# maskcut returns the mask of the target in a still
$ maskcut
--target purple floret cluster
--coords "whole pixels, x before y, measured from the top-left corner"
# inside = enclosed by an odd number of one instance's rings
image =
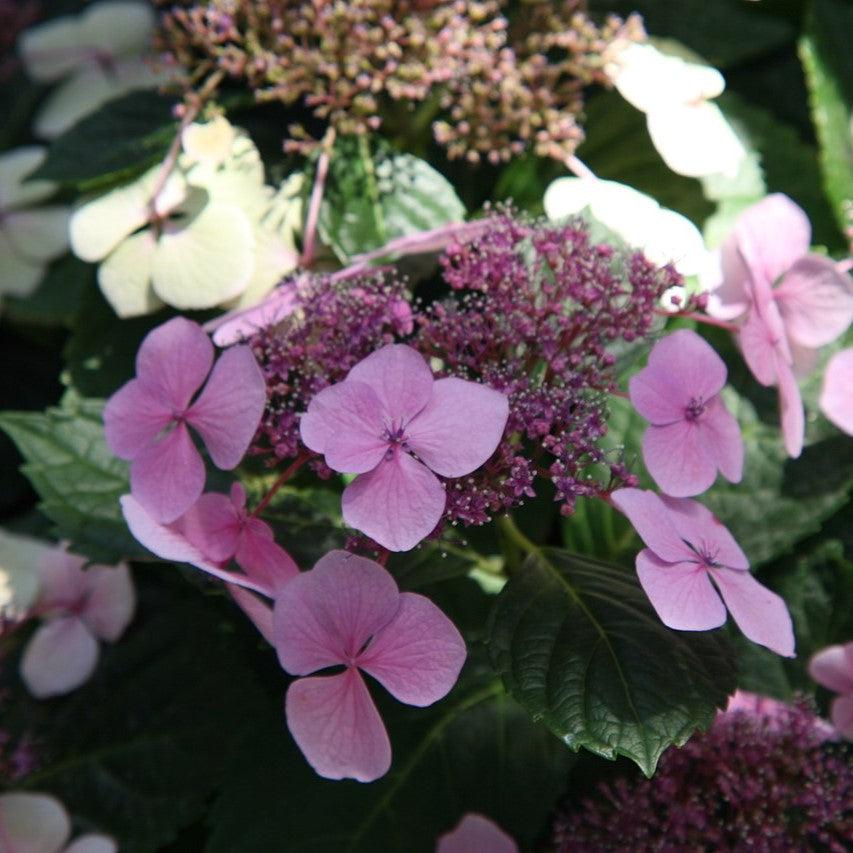
[[[785,706],[780,703],[772,715],[742,709],[721,714],[708,732],[691,740],[683,749],[670,749],[662,758],[657,774],[651,779],[622,780],[601,786],[599,798],[585,800],[579,809],[558,819],[555,832],[557,853],[589,850],[672,853],[696,850],[771,852],[775,851],[820,850],[841,853],[853,845],[853,777],[848,744],[826,741],[825,729],[805,704]]]
[[[494,213],[480,238],[451,243],[441,258],[441,277],[450,294],[433,302],[414,301],[410,314],[406,285],[389,273],[375,273],[348,280],[310,279],[299,311],[280,325],[256,333],[251,343],[266,376],[269,402],[255,450],[282,461],[302,453],[298,429],[299,417],[317,391],[344,378],[351,367],[384,344],[404,340],[431,362],[435,376],[453,376],[485,384],[509,396],[510,420],[494,455],[470,477],[443,480],[447,493],[445,523],[481,524],[537,494],[537,479],[552,482],[562,513],[571,515],[578,497],[603,495],[635,480],[618,455],[611,457],[600,445],[607,431],[607,397],[615,388],[613,348],[648,336],[661,293],[681,280],[672,268],[659,269],[639,253],[627,254],[609,245],[594,243],[580,223],[563,226],[519,219],[508,211]],[[330,473],[317,458],[310,463],[321,476]]]

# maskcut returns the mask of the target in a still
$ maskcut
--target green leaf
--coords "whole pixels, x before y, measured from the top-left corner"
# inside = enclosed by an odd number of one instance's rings
[[[853,225],[853,138],[850,131],[850,123],[853,112],[853,60],[850,49],[850,34],[853,30],[853,7],[845,0],[813,0],[807,19],[806,32],[798,45],[809,91],[812,116],[820,146],[820,160],[827,197],[831,200],[839,226],[844,233]]]
[[[720,478],[702,500],[730,530],[748,556],[753,567],[789,552],[800,541],[820,529],[821,522],[847,503],[853,482],[853,441],[838,436],[822,440],[806,447],[798,460],[786,459],[778,427],[767,425],[758,420],[753,404],[728,389],[724,393],[726,403],[740,424],[746,450],[744,473],[741,482],[733,484]]]
[[[4,706],[4,727],[33,735],[43,764],[18,785],[28,789],[55,794],[66,806],[83,829],[110,833],[125,853],[152,853],[174,840],[179,830],[204,816],[206,802],[222,779],[226,753],[242,722],[256,718],[265,709],[266,696],[259,691],[245,657],[252,652],[253,631],[231,604],[197,596],[187,600],[142,586],[140,612],[119,642],[102,647],[100,663],[92,680],[68,696],[43,702],[34,701],[17,685],[15,707]],[[240,621],[237,633],[223,614]]]
[[[0,414],[0,426],[15,443],[27,463],[21,468],[41,498],[40,508],[57,526],[60,535],[71,540],[73,546],[98,562],[113,563],[124,557],[142,555],[146,553],[129,533],[120,511],[119,496],[129,491],[127,463],[116,458],[106,446],[102,421],[103,401],[82,398],[74,390],[68,390],[59,407],[49,409],[44,413],[7,411]]]
[[[466,210],[448,180],[426,162],[408,154],[394,152],[385,143],[362,137],[343,137],[336,145],[331,158],[328,179],[318,225],[323,240],[331,246],[343,263],[355,255],[381,247],[391,239],[438,227],[453,221],[463,221]]]
[[[536,726],[490,675],[472,667],[448,697],[429,709],[414,709],[383,699],[372,685],[393,746],[393,764],[388,775],[371,784],[326,781],[313,774],[287,732],[280,703],[268,718],[253,721],[233,753],[226,785],[211,810],[209,853],[263,853],[281,849],[285,838],[287,852],[370,853],[434,853],[437,837],[451,829],[467,811],[476,811],[491,817],[528,850],[545,823],[565,783],[572,758],[544,728]]]
[[[549,549],[533,554],[498,596],[492,616],[489,645],[492,661],[510,692],[537,721],[541,721],[576,752],[582,746],[607,759],[622,755],[631,759],[650,777],[662,752],[670,746],[683,744],[695,730],[707,728],[736,685],[730,650],[720,632],[693,633],[673,631],[662,625],[631,571]]]
[[[84,118],[51,143],[46,161],[31,175],[31,179],[43,179],[87,189],[133,175],[153,165],[164,156],[176,132],[176,124],[172,115],[174,99],[158,94],[155,90],[133,92],[111,100],[94,113]]]

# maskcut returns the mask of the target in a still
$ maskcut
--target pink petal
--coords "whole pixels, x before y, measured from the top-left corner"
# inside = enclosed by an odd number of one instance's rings
[[[739,482],[742,478],[744,458],[744,444],[737,420],[727,409],[719,395],[707,403],[705,411],[698,421],[700,439],[707,454],[723,475],[731,482]]]
[[[375,637],[367,649],[357,658],[357,665],[375,678],[399,701],[420,707],[432,704],[445,696],[455,684],[466,658],[465,642],[456,628],[443,612],[425,597],[411,593],[401,593],[398,613]]]
[[[52,620],[41,626],[32,637],[27,645],[21,660],[21,675],[29,691],[37,698],[41,699],[65,694],[77,688],[90,678],[96,666],[99,653],[97,641],[80,619],[72,616]]]
[[[709,309],[713,315],[726,320],[735,319],[747,311],[751,303],[751,295],[750,291],[751,279],[750,269],[741,253],[736,232],[731,232],[721,246],[720,259],[722,280],[711,293],[713,309]]]
[[[313,397],[300,422],[300,435],[306,446],[315,451],[325,455],[326,463],[334,470],[347,473],[361,473],[372,470],[382,459],[388,447],[388,438],[384,436],[387,424],[382,420],[380,400],[372,388],[360,382],[346,381],[325,388]]]
[[[519,848],[513,839],[501,830],[497,825],[487,818],[478,814],[470,813],[465,815],[454,829],[438,839],[436,853],[518,853]]]
[[[143,341],[137,354],[136,363],[137,378],[158,402],[176,411],[183,411],[210,371],[213,360],[213,346],[199,325],[181,317],[176,317],[151,331]]]
[[[702,631],[714,629],[724,624],[726,620],[726,609],[713,587],[704,566],[696,563],[668,563],[661,560],[649,549],[643,549],[636,557],[637,574],[641,585],[662,622],[668,627],[679,630]]]
[[[196,502],[203,490],[205,479],[205,468],[201,457],[194,445],[185,424],[179,422],[171,432],[141,452],[131,463],[130,475],[131,489],[134,496],[156,520],[168,523],[178,518]]]
[[[709,344],[694,331],[683,329],[667,335],[655,344],[649,356],[648,366],[633,377],[629,386],[632,405],[650,422],[664,424],[683,417],[685,408],[692,400],[701,401],[707,400],[718,394],[726,382],[727,372],[724,362]]]
[[[71,833],[71,824],[68,814],[60,802],[53,797],[44,794],[14,791],[0,795],[0,841],[4,846],[0,847],[4,853],[58,853],[64,846]]]
[[[794,637],[791,618],[784,600],[758,582],[749,572],[713,567],[710,572],[728,609],[739,628],[747,638],[785,657],[794,657]]]
[[[813,656],[808,666],[809,676],[819,684],[835,692],[843,694],[853,694],[853,641],[842,645],[835,645],[825,648]]]
[[[238,547],[234,556],[237,563],[248,575],[274,591],[299,574],[299,569],[293,559],[285,550],[275,543],[272,532],[268,525],[256,519],[249,519],[240,538]]]
[[[203,392],[187,414],[187,420],[201,435],[215,465],[224,470],[233,469],[243,458],[259,425],[266,403],[266,387],[263,375],[250,348],[246,346],[236,346],[225,351],[217,361]]]
[[[133,536],[145,547],[155,555],[166,561],[188,563],[222,580],[255,590],[271,597],[273,590],[256,580],[222,569],[220,565],[212,561],[195,546],[177,529],[162,524],[155,520],[132,495],[123,495],[120,500],[124,517]]]
[[[808,255],[797,260],[784,276],[774,295],[790,339],[803,346],[815,348],[828,344],[844,334],[853,319],[853,283],[848,275],[839,272],[831,259],[815,255]]]
[[[205,324],[204,331],[213,332],[212,337],[217,346],[226,347],[245,340],[263,328],[268,328],[279,323],[294,312],[300,305],[297,283],[292,281],[280,286],[273,291],[261,302],[249,308],[229,312]]]
[[[68,553],[64,546],[57,546],[48,551],[36,566],[38,578],[38,604],[41,612],[62,612],[75,608],[80,600],[85,596],[87,587],[85,574],[83,568],[86,562],[84,558]]]
[[[106,441],[111,451],[117,456],[123,459],[132,459],[153,442],[157,437],[173,420],[173,409],[153,394],[149,388],[135,378],[121,387],[106,403],[103,414]]]
[[[853,740],[853,696],[844,696],[835,699],[832,703],[830,713],[832,723],[842,736],[849,740]]]
[[[710,510],[698,501],[662,496],[660,499],[668,511],[670,521],[674,526],[679,536],[695,548],[702,549],[713,556],[714,561],[732,569],[748,570],[749,566],[748,559],[729,531]]]
[[[781,329],[774,332],[757,310],[753,308],[749,312],[746,321],[740,328],[739,339],[743,355],[748,367],[760,384],[767,386],[773,385],[777,380],[776,370],[777,356],[777,349],[780,341]]]
[[[397,451],[391,459],[384,459],[374,470],[358,476],[344,491],[342,497],[343,518],[346,524],[366,534],[390,551],[407,551],[414,547],[434,530],[441,518],[446,504],[446,495],[440,482],[428,468],[405,452]]]
[[[183,532],[187,539],[211,560],[218,562],[229,560],[237,552],[241,531],[241,519],[231,499],[225,495],[216,493],[207,493],[202,495],[184,515],[181,523]]]
[[[644,434],[642,442],[643,459],[649,473],[663,492],[676,497],[685,497],[699,494],[707,490],[716,479],[717,467],[708,452],[704,435],[699,423],[683,420],[664,426],[650,426]]]
[[[372,782],[388,772],[391,761],[391,748],[384,725],[361,677],[352,667],[339,675],[299,679],[288,687],[285,706],[288,728],[309,763],[320,776],[331,779],[352,778],[362,782]]]
[[[136,603],[135,591],[129,569],[124,563],[114,567],[94,565],[85,571],[85,577],[88,593],[85,605],[79,616],[92,633],[98,638],[112,642],[117,640],[128,626],[134,614]]]
[[[270,605],[248,590],[233,584],[228,584],[226,589],[244,613],[256,627],[261,635],[271,646],[275,647],[275,638],[273,620],[273,611]]]
[[[674,525],[667,507],[657,495],[650,491],[630,488],[615,490],[611,496],[612,502],[628,519],[645,544],[661,559],[671,563],[677,563],[691,559],[695,556],[679,534]]]
[[[790,457],[795,458],[799,457],[803,448],[805,424],[805,417],[802,399],[796,378],[789,366],[777,358],[778,391],[779,395],[781,428],[785,447]]]
[[[430,469],[443,476],[458,477],[471,473],[489,459],[501,440],[509,413],[509,406],[507,396],[481,384],[456,378],[446,378],[434,382],[432,395],[428,403],[406,428],[409,446]]]
[[[278,591],[275,608],[275,623],[276,645],[281,665],[289,674],[306,675],[326,667],[353,661],[366,642],[392,621],[400,605],[400,596],[392,576],[376,562],[337,549],[323,556],[311,571],[300,574]]]
[[[733,232],[736,237],[738,245],[754,281],[759,280],[771,284],[782,275],[799,259],[808,252],[811,239],[811,227],[807,216],[789,197],[776,193],[768,196],[742,213],[736,221]]]
[[[376,351],[353,367],[347,377],[348,381],[358,381],[370,386],[379,398],[383,416],[398,426],[407,424],[430,400],[433,384],[432,372],[423,357],[411,347],[399,344],[389,344]]]
[[[853,435],[853,348],[849,348],[833,355],[828,364],[826,370],[819,405],[825,416],[837,427],[848,434]]]

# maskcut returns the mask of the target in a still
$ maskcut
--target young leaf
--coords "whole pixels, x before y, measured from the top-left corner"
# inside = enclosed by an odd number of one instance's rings
[[[343,262],[355,255],[381,247],[391,239],[419,232],[464,219],[465,209],[450,183],[428,163],[408,154],[394,152],[386,145],[374,142],[366,137],[345,137],[336,144],[331,160],[326,190],[320,213],[319,226],[321,235]]]
[[[159,94],[155,91],[144,90],[133,92],[111,100],[93,114],[83,119],[51,143],[46,161],[32,174],[31,178],[49,180],[86,189],[137,173],[152,165],[164,156],[176,131],[176,126],[172,113],[174,99]]]
[[[57,525],[59,534],[94,560],[105,563],[113,563],[124,557],[146,554],[129,533],[121,513],[118,497],[129,491],[127,463],[116,458],[107,448],[103,434],[102,415],[103,401],[82,398],[72,390],[68,390],[59,407],[49,409],[44,413],[7,411],[0,414],[0,426],[15,443],[26,461],[22,469],[41,498],[40,509]]]
[[[535,719],[542,722],[575,751],[582,747],[609,759],[622,755],[631,759],[650,777],[664,749],[685,743],[695,730],[707,728],[735,686],[735,672],[729,647],[720,632],[690,633],[670,630],[660,622],[631,571],[549,549],[531,555],[498,596],[490,623],[489,646],[492,661],[509,691]]]

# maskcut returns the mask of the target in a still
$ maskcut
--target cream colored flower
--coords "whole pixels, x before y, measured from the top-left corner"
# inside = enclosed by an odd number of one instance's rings
[[[31,207],[54,193],[56,187],[48,181],[25,182],[26,177],[42,163],[46,155],[45,149],[39,146],[28,146],[14,149],[0,155],[0,292],[17,296],[27,296],[35,290],[50,262],[66,252],[68,244],[67,230],[70,210],[63,206]]]

